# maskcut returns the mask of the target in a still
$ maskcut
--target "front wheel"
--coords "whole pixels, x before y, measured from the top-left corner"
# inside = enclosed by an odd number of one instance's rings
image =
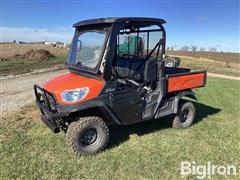
[[[102,119],[103,118],[92,116],[88,116],[90,117],[83,117],[81,118],[77,121],[70,124],[67,130],[66,139],[67,143],[69,147],[75,154],[85,156],[94,154],[99,152],[103,150],[107,145],[109,138],[109,132],[108,128],[106,124]]]
[[[178,112],[174,118],[172,123],[172,127],[175,128],[185,128],[191,126],[194,121],[196,113],[196,110],[194,104],[191,102],[181,101],[179,105]]]

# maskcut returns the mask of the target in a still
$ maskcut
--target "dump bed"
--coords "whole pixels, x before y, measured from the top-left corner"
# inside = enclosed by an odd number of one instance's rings
[[[178,68],[176,69],[168,69],[168,72],[166,76],[167,80],[167,86],[168,92],[180,91],[183,90],[196,88],[205,86],[206,80],[206,71],[192,71],[191,73],[190,69],[182,68]]]

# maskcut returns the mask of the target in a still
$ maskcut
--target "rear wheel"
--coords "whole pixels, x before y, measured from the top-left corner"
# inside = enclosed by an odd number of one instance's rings
[[[176,115],[173,120],[172,125],[173,128],[185,128],[191,126],[194,121],[196,113],[196,110],[193,103],[192,102],[182,101],[181,101],[179,105],[178,113]]]
[[[85,156],[94,154],[99,152],[103,150],[107,145],[109,138],[109,132],[108,128],[106,124],[102,119],[103,118],[92,116],[88,116],[90,117],[83,117],[78,120],[79,121],[73,122],[71,123],[68,128],[66,136],[66,140],[69,147],[75,154]]]

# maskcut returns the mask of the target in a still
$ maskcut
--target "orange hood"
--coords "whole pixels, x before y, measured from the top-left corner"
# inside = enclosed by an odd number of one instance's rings
[[[98,80],[93,78],[89,78],[78,75],[77,74],[69,73],[70,74],[61,75],[57,77],[56,77],[44,84],[44,89],[51,93],[55,95],[59,104],[74,104],[88,100],[97,97],[103,88],[105,83],[104,81]],[[64,102],[62,99],[62,92],[64,92],[66,90],[72,90],[80,88],[84,88],[82,87],[88,87],[89,89],[89,91],[85,98],[77,102]]]

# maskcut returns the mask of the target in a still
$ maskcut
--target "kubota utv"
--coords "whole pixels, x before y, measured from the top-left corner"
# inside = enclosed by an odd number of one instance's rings
[[[191,101],[186,101],[184,97],[192,98],[196,100],[195,94],[191,89],[205,86],[206,80],[206,71],[195,71],[185,68],[168,67],[164,66],[166,34],[163,25],[166,22],[162,19],[150,18],[104,18],[81,21],[73,25],[76,30],[73,38],[66,63],[70,73],[59,76],[51,80],[44,84],[43,88],[37,85],[34,85],[36,100],[42,114],[41,119],[54,133],[58,133],[61,129],[66,132],[66,140],[69,147],[72,151],[78,155],[91,155],[101,151],[107,146],[109,139],[109,131],[108,127],[113,124],[122,125],[134,124],[153,119],[157,120],[161,117],[170,115],[174,116],[172,120],[172,127],[177,128],[185,128],[189,126],[193,123],[196,112],[194,105]]]

